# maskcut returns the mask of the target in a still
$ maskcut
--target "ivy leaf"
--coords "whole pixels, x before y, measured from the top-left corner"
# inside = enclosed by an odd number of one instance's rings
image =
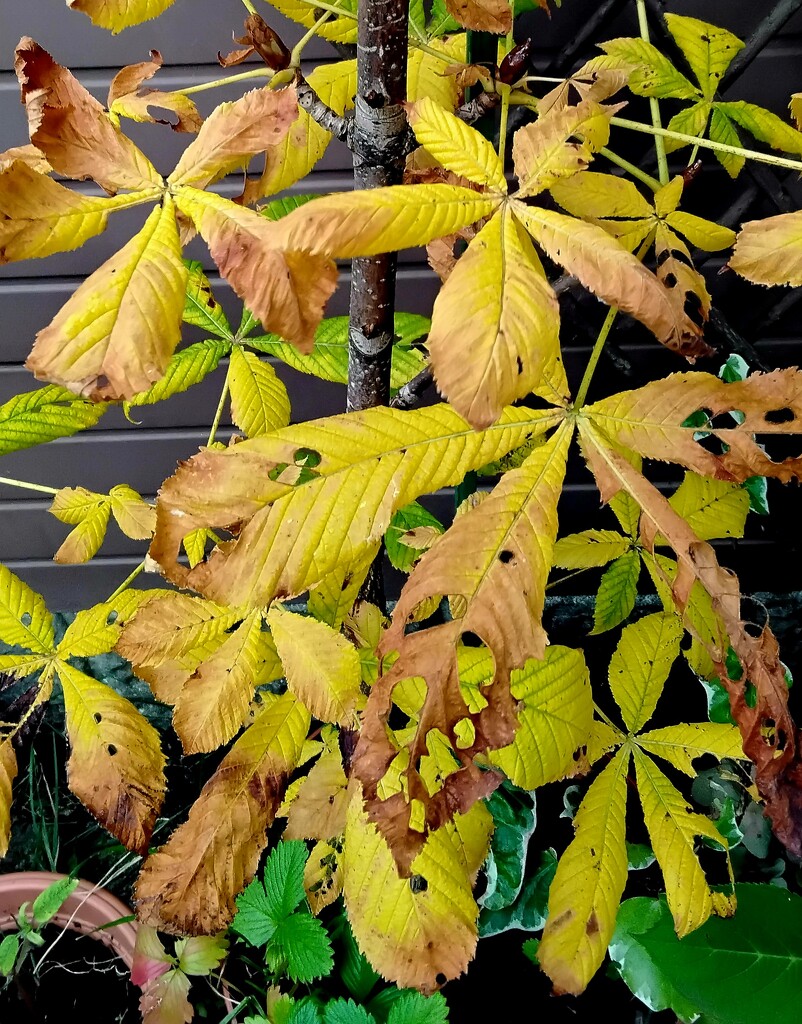
[[[525,791],[509,786],[505,786],[491,795],[486,804],[494,818],[494,828],[490,852],[484,868],[487,878],[487,886],[479,904],[488,910],[497,910],[512,904],[520,892],[523,884],[528,844],[536,824],[535,804],[534,797]]]
[[[190,325],[229,341],[233,338],[229,323],[221,305],[214,296],[211,286],[203,270],[202,264],[197,261],[184,260],[188,273],[183,320]]]
[[[234,423],[249,437],[261,436],[288,425],[290,418],[290,400],[285,387],[269,364],[259,359],[255,354],[236,346],[231,350],[231,364],[228,378],[231,398],[231,412]]]
[[[112,9],[104,0],[68,0],[68,7],[86,13],[95,24],[116,33],[126,28],[157,17],[171,6],[174,0],[123,0]]]
[[[640,573],[640,554],[634,550],[628,550],[611,564],[602,577],[594,608],[594,627],[590,635],[596,635],[615,627],[628,618],[634,607],[637,596],[637,586]]]
[[[321,922],[307,913],[299,912],[285,917],[278,922],[274,933],[268,943],[268,962],[280,964],[292,982],[307,984],[331,973],[334,963],[331,945],[325,928]]]
[[[93,403],[82,400],[60,386],[48,385],[36,390],[16,395],[0,407],[0,455],[32,447],[58,438],[71,436],[96,424],[109,406],[104,403]]]

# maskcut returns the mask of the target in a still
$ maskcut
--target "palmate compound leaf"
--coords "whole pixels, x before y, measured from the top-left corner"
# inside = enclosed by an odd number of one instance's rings
[[[67,0],[69,8],[85,13],[97,26],[110,30],[116,34],[126,28],[157,17],[171,6],[174,0]]]
[[[423,97],[408,107],[408,120],[419,144],[424,147],[439,164],[456,174],[501,193],[506,193],[507,187],[501,160],[490,142],[429,97]]]
[[[80,399],[65,389],[55,385],[48,385],[29,392],[18,394],[0,407],[0,455],[24,449],[62,437],[71,436],[96,424],[108,407],[102,403],[91,403]]]
[[[168,363],[163,377],[148,389],[132,396],[126,404],[126,410],[143,405],[154,404],[184,391],[203,380],[209,374],[216,369],[220,361],[227,353],[230,347],[227,341],[209,338],[178,351],[173,355]]]
[[[292,426],[219,452],[206,451],[190,460],[163,486],[157,506],[157,529],[150,553],[170,578],[218,601],[240,605],[263,606],[274,596],[294,596],[323,580],[341,566],[351,567],[385,533],[394,512],[427,491],[457,483],[467,471],[481,467],[548,429],[563,413],[507,409],[496,426],[476,433],[453,410],[441,405],[404,413],[388,409],[376,409]],[[177,562],[182,537],[199,527],[223,527],[235,522],[243,524],[237,540],[220,545],[204,563],[189,571]],[[310,548],[296,544],[295,530],[285,536],[280,524],[304,522]],[[312,538],[319,522],[320,540]],[[259,548],[258,561],[251,553]]]
[[[356,712],[361,696],[361,677],[359,656],[355,647],[343,636],[329,626],[310,617],[295,614],[274,605],[268,613],[267,619],[277,651],[282,663],[289,688],[317,719],[351,728],[357,725]]]
[[[490,496],[458,520],[421,559],[403,589],[381,649],[400,651],[392,669],[372,687],[354,760],[354,772],[363,783],[369,814],[389,843],[401,871],[407,875],[428,831],[448,821],[456,810],[463,813],[497,786],[501,776],[478,769],[474,755],[511,744],[516,728],[515,706],[510,691],[510,673],[532,658],[543,658],[547,639],[540,623],[553,543],[557,527],[556,512],[572,431],[566,423],[518,468],[507,473]],[[404,789],[382,800],[381,783],[398,752],[386,726],[392,707],[396,684],[420,676],[426,681],[426,694],[413,737],[406,747],[409,755]],[[458,643],[465,632],[479,637],[496,659],[492,682],[481,690],[481,709],[471,714],[459,689]],[[433,794],[417,766],[434,729],[446,739],[459,766]],[[449,595],[455,617],[450,623],[404,636],[405,625],[418,606],[436,595]]]
[[[766,627],[758,638],[747,633],[741,616],[740,595],[736,578],[719,566],[713,549],[698,537],[652,484],[628,463],[589,420],[579,420],[582,445],[605,502],[623,489],[641,505],[641,538],[645,550],[652,550],[656,534],[664,536],[678,557],[673,577],[664,577],[679,611],[686,612],[695,584],[703,586],[710,599],[710,612],[722,625],[728,648],[716,640],[721,635],[717,629],[704,646],[729,694],[733,716],[740,728],[745,754],[756,764],[756,783],[777,837],[795,854],[802,854],[802,788],[799,784],[800,735],[788,707],[788,690],[774,635]],[[738,431],[728,432],[728,443],[734,447],[723,458],[738,454]],[[730,646],[740,664],[732,679],[728,670]],[[751,682],[755,699],[750,707],[745,695]],[[684,623],[695,633],[693,618],[686,613]],[[749,378],[749,382],[765,382],[766,378]],[[717,380],[710,378],[714,393]],[[656,558],[653,566],[660,572]]]
[[[476,947],[478,908],[471,891],[474,878],[487,853],[493,818],[482,804],[476,804],[469,812],[431,834],[414,861],[412,878],[399,878],[393,856],[375,826],[370,823],[362,807],[361,793],[356,792],[349,807],[344,850],[344,895],[350,926],[362,952],[384,978],[428,993],[465,971]]]
[[[211,934],[226,927],[235,913],[235,897],[253,877],[287,778],[297,764],[310,722],[309,712],[289,693],[281,697],[266,695],[250,726],[237,740],[195,802],[188,817],[164,845],[145,862],[135,889],[139,920],[168,932],[190,934]]]
[[[165,791],[164,769],[165,759],[161,750],[159,734],[131,703],[110,688],[61,661],[56,668],[63,692],[67,733],[70,744],[70,756],[67,768],[70,789],[100,821],[113,834],[128,848],[141,853],[145,853]]]

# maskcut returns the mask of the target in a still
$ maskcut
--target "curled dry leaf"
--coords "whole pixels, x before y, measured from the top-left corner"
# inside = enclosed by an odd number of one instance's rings
[[[497,34],[507,34],[512,28],[512,10],[507,0],[446,0],[446,7],[448,11],[457,22],[465,28]]]
[[[153,49],[150,60],[123,68],[112,80],[107,101],[108,110],[114,115],[127,117],[135,121],[168,124],[177,132],[198,133],[203,120],[193,101],[179,92],[167,92],[149,89],[141,91],[142,84],[153,77],[163,64],[162,55]],[[156,118],[150,112],[150,106],[171,112],[177,116],[177,122]]]
[[[219,62],[224,68],[239,64],[255,53],[263,60],[266,65],[274,70],[280,70],[289,66],[291,53],[279,36],[259,15],[254,13],[248,16],[244,23],[244,36],[235,38],[235,42],[239,42],[244,49],[236,50],[224,57],[218,53]]]
[[[0,171],[5,171],[16,161],[24,163],[32,170],[39,174],[51,174],[52,168],[41,151],[32,145],[23,145],[8,149],[0,154]]]

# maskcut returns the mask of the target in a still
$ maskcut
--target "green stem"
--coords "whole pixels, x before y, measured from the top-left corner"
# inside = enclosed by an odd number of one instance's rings
[[[602,720],[609,726],[617,732],[620,732],[620,729],[616,726],[605,712],[594,702],[593,706],[595,711]]]
[[[604,347],[618,314],[618,308],[613,306],[609,309],[597,338],[580,385],[575,404],[577,410],[582,408],[585,402],[590,385]]]
[[[257,13],[255,8],[251,0],[242,0],[243,3],[249,14],[254,15]]]
[[[0,484],[5,484],[11,486],[54,495],[58,494],[58,489],[46,486],[18,480],[13,478],[0,477]]]
[[[302,53],[307,44],[314,38],[318,30],[334,13],[330,10],[325,10],[299,41],[292,49],[289,67],[295,69],[300,67],[300,61]]]
[[[210,430],[206,445],[208,447],[214,442],[220,422],[229,393],[229,376],[231,372],[231,364],[230,362],[216,411]]]
[[[600,155],[604,156],[611,162],[625,170],[631,175],[639,180],[653,191],[658,191],[662,186],[659,181],[632,163],[605,147],[600,150]]]
[[[253,79],[260,78],[265,78],[270,79],[277,73],[271,69],[265,67],[256,69],[252,71],[240,73],[205,83],[179,90],[182,95],[189,95],[209,90],[215,88]]]
[[[534,82],[550,84],[562,84],[567,80],[563,78],[543,76],[532,75],[526,77],[523,81],[530,82]]]
[[[657,128],[623,118],[612,117],[610,121],[613,125],[646,134],[657,135],[715,151],[727,153],[775,166],[791,169],[802,174],[802,161],[779,157],[764,153],[693,136],[663,128]]]
[[[302,0],[300,1],[316,10],[327,11],[335,15],[349,18],[356,20],[358,15],[354,12],[341,8],[337,5],[324,2],[317,2],[317,0]]]
[[[115,590],[104,603],[111,603],[131,585],[145,569],[146,563],[143,559],[129,575]]]
[[[655,135],[655,148],[658,166],[658,174],[661,184],[666,185],[669,180],[669,172],[664,140],[659,135]],[[646,6],[646,0],[636,0],[640,34],[643,41],[649,44],[650,40]],[[662,128],[659,100],[655,97],[651,97],[649,101],[653,127],[656,129]]]
[[[501,94],[501,104],[499,130],[498,153],[502,168],[504,167],[511,90],[510,86],[498,84],[498,88]],[[504,40],[499,43],[497,62],[500,66],[503,59],[512,49],[514,45],[514,29],[511,27]],[[514,21],[514,0],[510,0],[511,13]]]

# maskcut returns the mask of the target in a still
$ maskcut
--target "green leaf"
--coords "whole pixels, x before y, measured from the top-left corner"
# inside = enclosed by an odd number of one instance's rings
[[[236,899],[237,912],[230,926],[232,930],[254,946],[264,946],[273,936],[277,923],[271,912],[272,905],[261,881],[255,878]]]
[[[303,880],[308,851],[304,842],[300,840],[281,841],[271,852],[265,864],[264,875],[264,887],[272,919],[277,922],[291,914],[306,898]]]
[[[714,822],[717,830],[727,841],[729,850],[735,849],[742,842],[743,834],[738,824],[736,816],[737,809],[736,804],[730,797],[724,801],[719,817]]]
[[[619,909],[615,931],[608,950],[612,961],[621,977],[633,994],[652,1011],[673,1010],[681,1020],[688,1022],[695,1020],[697,1016],[696,1010],[671,984],[655,964],[650,953],[640,942],[640,937],[659,921],[661,912],[668,914],[667,908],[658,901],[643,897],[625,900]]]
[[[640,557],[637,551],[628,551],[613,562],[602,577],[595,604],[594,615],[594,627],[590,635],[596,635],[606,631],[625,621],[634,608],[637,592],[637,585],[640,572]]]
[[[388,558],[393,566],[403,572],[410,572],[423,553],[434,541],[433,531],[441,535],[445,529],[441,522],[416,501],[395,512],[385,535],[385,542]],[[410,531],[416,531],[416,535],[403,540]]]
[[[297,912],[280,921],[268,945],[268,961],[276,965],[280,960],[284,972],[294,983],[307,983],[330,974],[334,964],[331,943],[325,928],[321,922],[306,912]]]
[[[538,951],[540,940],[536,938],[530,938],[523,943],[522,948],[522,952],[534,965],[539,966]]]
[[[722,683],[715,677],[705,680],[701,680],[707,697],[708,717],[711,722],[731,725],[735,724],[731,714],[731,708],[728,694]]]
[[[795,154],[802,154],[802,134],[772,112],[754,104],[742,101],[716,103],[716,110],[734,121],[760,141],[777,150]]]
[[[626,842],[629,870],[641,870],[650,867],[656,860],[653,850],[648,844],[641,844]]]
[[[769,515],[768,490],[767,479],[764,477],[750,477],[744,482],[743,487],[749,495],[750,503],[750,510],[757,514],[766,516]]]
[[[351,995],[360,1002],[364,1002],[379,980],[379,976],[359,949],[346,917],[343,913],[339,935],[341,943],[342,959],[338,966],[339,977]]]
[[[363,1007],[356,1004],[350,1000],[338,999],[330,1002],[326,1005],[324,1012],[324,1024],[375,1024],[375,1018]]]
[[[611,530],[590,529],[563,537],[555,543],[553,555],[553,564],[558,567],[572,570],[603,566],[624,554],[631,546],[631,539]]]
[[[208,976],[218,967],[228,952],[228,941],[224,933],[212,936],[200,936],[181,939],[175,943],[175,952],[178,962],[178,968],[186,974],[192,976]]]
[[[298,371],[337,383],[346,384],[348,377],[348,316],[328,318],[322,321],[316,332],[314,349],[308,354],[302,354],[295,346],[273,334],[248,339],[247,344],[261,352],[278,358]],[[394,322],[395,342],[392,355],[391,387],[397,389],[414,377],[425,366],[425,358],[422,352],[409,346],[428,333],[430,322],[428,318],[416,314],[396,313]]]
[[[668,1005],[681,1015],[689,1016],[689,1008],[723,1024],[751,1024],[771,1018],[772,1024],[796,1024],[799,1018],[798,998],[802,982],[802,897],[773,885],[738,884],[735,888],[739,907],[733,919],[713,918],[682,940],[678,940],[664,899],[628,901],[639,905],[621,917],[609,952],[618,963],[622,942],[635,951],[642,967],[641,988],[674,995]],[[677,1008],[677,995],[682,1002],[682,1009]]]
[[[431,16],[428,27],[428,32],[431,37],[436,37],[451,33],[459,32],[463,29],[450,14],[447,9],[445,4],[445,0],[433,0]]]
[[[733,383],[737,381],[745,380],[749,372],[749,366],[743,357],[733,352],[720,368],[718,376],[726,383]]]
[[[20,942],[20,937],[18,933],[13,933],[5,936],[0,943],[0,974],[7,978],[13,972],[19,950]]]
[[[96,424],[108,407],[108,403],[93,403],[81,400],[67,390],[55,385],[49,385],[36,390],[16,395],[0,407],[0,456],[31,447],[62,437],[71,436]]]
[[[41,927],[50,921],[55,916],[78,885],[78,879],[66,878],[57,881],[48,886],[37,896],[32,905],[33,920],[36,927]]]
[[[495,911],[481,910],[479,922],[479,935],[483,938],[509,930],[537,931],[544,927],[547,915],[549,888],[556,872],[557,858],[554,849],[549,849],[541,853],[538,867],[534,874],[526,880],[516,900],[511,906]]]
[[[730,482],[704,477],[688,472],[683,481],[669,500],[669,504],[689,524],[701,541],[730,537],[742,538],[750,503],[748,494],[741,485]]]
[[[416,991],[409,990],[399,994],[392,1004],[387,1020],[387,1024],[445,1024],[448,1020],[448,1006],[444,997],[439,992],[427,997]]]
[[[269,202],[259,210],[262,216],[271,221],[277,221],[307,203],[319,197],[317,194],[302,194],[287,196],[282,198],[274,199]]]
[[[310,999],[305,999],[295,1004],[292,1009],[287,1019],[287,1024],[320,1024],[320,1016],[318,1008],[314,1002]]]
[[[181,350],[171,357],[164,376],[150,388],[134,396],[125,404],[126,408],[153,404],[187,390],[192,386],[199,383],[210,373],[214,371],[223,357],[230,350],[230,344],[223,340],[206,339]]]
[[[481,906],[492,912],[510,906],[517,898],[523,885],[528,843],[536,825],[535,799],[533,795],[506,782],[485,801],[495,821],[490,850],[484,868],[487,878],[487,887],[480,901]]]
[[[213,294],[211,286],[203,270],[201,262],[184,259],[188,274],[183,321],[226,340],[233,340],[232,331],[222,307]]]
[[[712,141],[740,148],[741,141],[737,131],[731,121],[716,104],[713,107],[710,121],[709,136]],[[732,178],[738,177],[745,163],[745,157],[738,154],[716,151],[714,155]]]
[[[231,399],[231,412],[234,423],[250,438],[270,433],[289,424],[290,416],[290,401],[285,386],[278,378],[273,368],[253,353],[235,345],[231,353],[231,365],[228,379]]]
[[[409,11],[409,17],[410,25],[420,33],[425,35],[426,19],[426,14],[423,0],[410,0]]]

